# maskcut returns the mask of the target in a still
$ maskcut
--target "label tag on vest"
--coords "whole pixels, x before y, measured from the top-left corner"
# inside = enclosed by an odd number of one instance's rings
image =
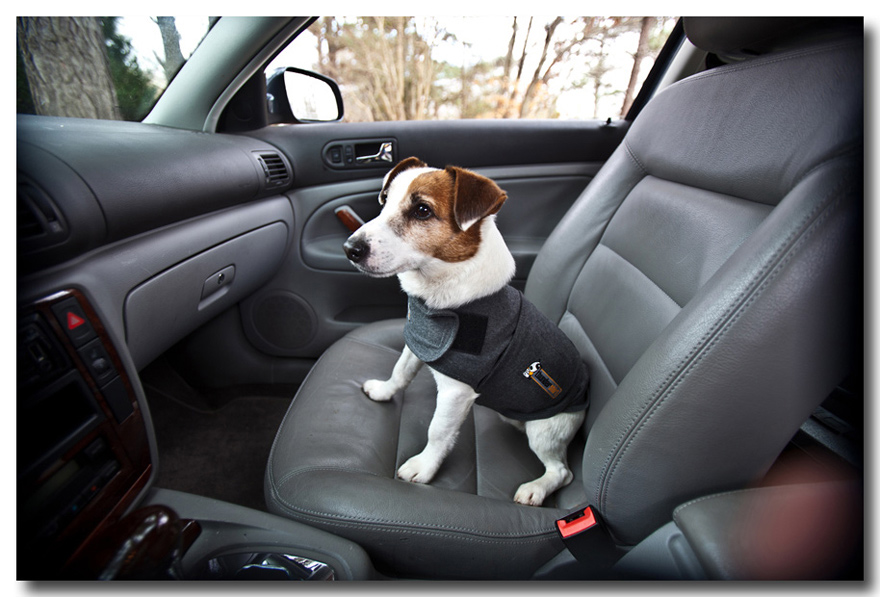
[[[552,398],[556,398],[562,391],[561,387],[556,383],[546,370],[543,369],[540,362],[536,361],[529,366],[523,373],[524,377],[529,378],[537,384]]]

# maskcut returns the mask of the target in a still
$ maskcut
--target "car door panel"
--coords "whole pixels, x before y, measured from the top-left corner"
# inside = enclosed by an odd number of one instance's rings
[[[605,121],[479,119],[451,121],[406,121],[351,123],[324,123],[268,127],[249,133],[282,149],[295,170],[296,186],[300,188],[382,176],[393,163],[410,156],[416,156],[434,167],[453,165],[474,169],[498,166],[524,166],[540,164],[583,163],[603,162],[620,143],[630,123],[624,120]],[[372,162],[344,167],[336,166],[325,160],[326,149],[335,145],[364,143],[366,151],[373,150],[374,142],[386,139],[395,142],[390,162]]]
[[[426,122],[311,125],[265,129],[255,134],[285,151],[295,173],[295,188],[288,193],[295,215],[295,237],[284,263],[271,281],[239,306],[244,334],[258,350],[272,356],[314,359],[344,334],[362,324],[392,317],[405,317],[407,302],[395,279],[372,279],[356,271],[346,258],[341,247],[350,232],[334,212],[346,205],[367,222],[381,212],[377,197],[384,176],[392,163],[333,169],[323,162],[326,148],[359,140],[395,140],[394,159],[416,154],[433,165],[458,164],[494,179],[510,197],[496,219],[517,262],[517,272],[513,285],[522,289],[534,259],[549,233],[594,176],[626,130],[628,123],[562,123],[555,121],[468,121],[451,123]]]

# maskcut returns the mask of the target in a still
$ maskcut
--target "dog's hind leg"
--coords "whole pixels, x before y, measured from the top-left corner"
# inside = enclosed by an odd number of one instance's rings
[[[539,478],[520,486],[514,496],[514,501],[525,505],[540,506],[548,495],[571,482],[573,476],[567,464],[567,447],[584,420],[585,413],[581,411],[576,413],[561,413],[546,419],[525,422],[525,430],[528,437],[530,447],[545,466],[545,473]]]
[[[433,478],[443,461],[454,445],[459,433],[460,428],[478,395],[471,387],[437,372],[432,369],[438,388],[435,411],[428,429],[428,442],[423,451],[407,460],[398,470],[398,477],[404,480],[419,483],[428,483]]]
[[[403,350],[393,369],[391,377],[384,381],[372,379],[365,382],[362,387],[365,394],[371,399],[378,402],[389,401],[395,393],[407,387],[420,369],[423,363],[406,345]]]

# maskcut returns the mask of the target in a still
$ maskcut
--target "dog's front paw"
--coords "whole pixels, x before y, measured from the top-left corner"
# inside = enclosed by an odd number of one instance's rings
[[[541,506],[546,496],[546,489],[541,484],[536,481],[532,481],[521,485],[515,494],[514,501],[521,504],[531,506]]]
[[[422,454],[419,454],[412,457],[399,468],[397,473],[398,477],[406,481],[417,483],[429,483],[434,476],[438,468],[440,463]]]
[[[392,397],[394,393],[394,390],[387,381],[373,379],[365,382],[362,387],[363,391],[368,397],[374,401],[381,402],[389,401]]]

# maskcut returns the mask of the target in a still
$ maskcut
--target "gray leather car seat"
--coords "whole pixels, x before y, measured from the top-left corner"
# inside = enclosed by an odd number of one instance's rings
[[[688,38],[731,61],[666,88],[648,103],[621,144],[546,242],[532,270],[524,293],[572,338],[591,370],[590,404],[583,434],[569,450],[576,478],[538,509],[512,503],[515,487],[543,472],[521,435],[488,410],[475,406],[454,450],[431,485],[417,485],[394,479],[397,466],[422,448],[433,409],[435,386],[424,369],[406,392],[381,405],[367,399],[359,388],[366,379],[388,375],[403,345],[402,320],[364,325],[340,340],[321,357],[298,392],[277,435],[266,471],[265,492],[270,511],[347,537],[364,546],[380,570],[402,577],[525,579],[563,548],[553,522],[583,503],[597,507],[618,545],[632,546],[672,519],[674,509],[692,498],[749,485],[765,473],[801,425],[859,357],[862,238],[863,44],[860,22],[853,32],[835,22],[830,35],[816,29],[822,23],[767,23],[765,19],[686,19]]]

